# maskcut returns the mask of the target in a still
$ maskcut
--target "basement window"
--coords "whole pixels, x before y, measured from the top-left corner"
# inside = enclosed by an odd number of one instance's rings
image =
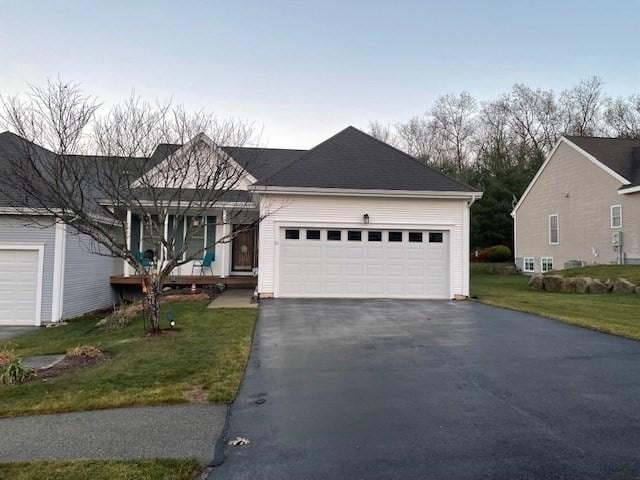
[[[535,258],[533,257],[524,257],[523,260],[523,272],[529,273],[533,273],[535,268]]]
[[[541,271],[544,273],[548,272],[552,270],[553,270],[553,258],[551,257],[541,257]]]

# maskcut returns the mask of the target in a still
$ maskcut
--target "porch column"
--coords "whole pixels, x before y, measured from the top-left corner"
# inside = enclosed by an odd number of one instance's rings
[[[227,241],[220,244],[221,248],[221,265],[220,267],[221,277],[224,278],[230,275],[231,268],[230,268],[232,259],[231,258],[231,242]],[[227,210],[222,210],[222,231],[221,238],[227,238],[231,233],[231,226],[228,222],[228,217]]]
[[[126,246],[129,253],[131,250],[131,231],[132,215],[131,210],[127,210],[126,231]],[[131,268],[129,264],[126,260],[123,260],[124,264],[124,273],[126,277],[130,276],[131,272]]]

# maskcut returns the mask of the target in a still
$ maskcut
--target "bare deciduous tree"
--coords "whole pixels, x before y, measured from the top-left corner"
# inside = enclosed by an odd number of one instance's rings
[[[611,130],[613,135],[623,138],[640,138],[640,94],[636,94],[625,98],[618,98],[608,101],[605,109],[604,116],[607,125]]]
[[[249,192],[242,188],[246,178],[247,158],[241,166],[234,158],[234,149],[255,141],[252,127],[242,122],[221,120],[208,113],[190,113],[169,103],[153,105],[133,96],[101,117],[97,113],[100,105],[94,98],[84,95],[78,84],[59,82],[49,82],[44,88],[32,87],[28,95],[3,99],[1,115],[8,127],[22,138],[22,154],[11,159],[7,170],[0,176],[4,192],[25,210],[25,214],[40,211],[91,239],[94,253],[122,258],[142,277],[152,332],[159,331],[160,293],[164,281],[174,269],[195,259],[202,259],[204,252],[214,249],[217,243],[228,242],[240,231],[224,227],[245,216],[252,202]],[[144,247],[154,254],[145,256],[132,242],[131,224],[135,218],[141,223],[144,237]],[[203,232],[214,225],[222,229],[223,235],[215,235],[202,242]],[[262,219],[255,215],[245,220],[251,228]],[[224,216],[211,212],[226,204]]]

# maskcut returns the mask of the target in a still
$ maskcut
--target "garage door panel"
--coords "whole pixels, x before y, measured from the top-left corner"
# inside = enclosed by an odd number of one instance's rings
[[[39,255],[39,250],[28,250],[0,249],[0,325],[35,325],[37,318],[38,279]]]
[[[341,240],[327,240],[327,229],[322,229],[320,240],[307,240],[303,234],[297,239],[285,239],[284,230],[280,234],[281,245],[278,272],[278,296],[326,296],[337,297],[344,296],[414,298],[449,298],[449,275],[448,234],[444,233],[442,243],[428,243],[428,232],[423,233],[424,242],[409,242],[408,231],[402,231],[402,242],[389,242],[388,231],[382,231],[382,242],[368,241],[368,230],[362,229],[361,240],[350,239],[346,230],[342,230]]]

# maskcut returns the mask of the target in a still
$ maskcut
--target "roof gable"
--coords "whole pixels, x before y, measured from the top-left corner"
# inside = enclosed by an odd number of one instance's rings
[[[256,186],[369,190],[428,191],[453,192],[475,192],[476,190],[425,165],[409,155],[355,128],[350,126],[303,154],[291,163],[264,180],[257,182]]]

